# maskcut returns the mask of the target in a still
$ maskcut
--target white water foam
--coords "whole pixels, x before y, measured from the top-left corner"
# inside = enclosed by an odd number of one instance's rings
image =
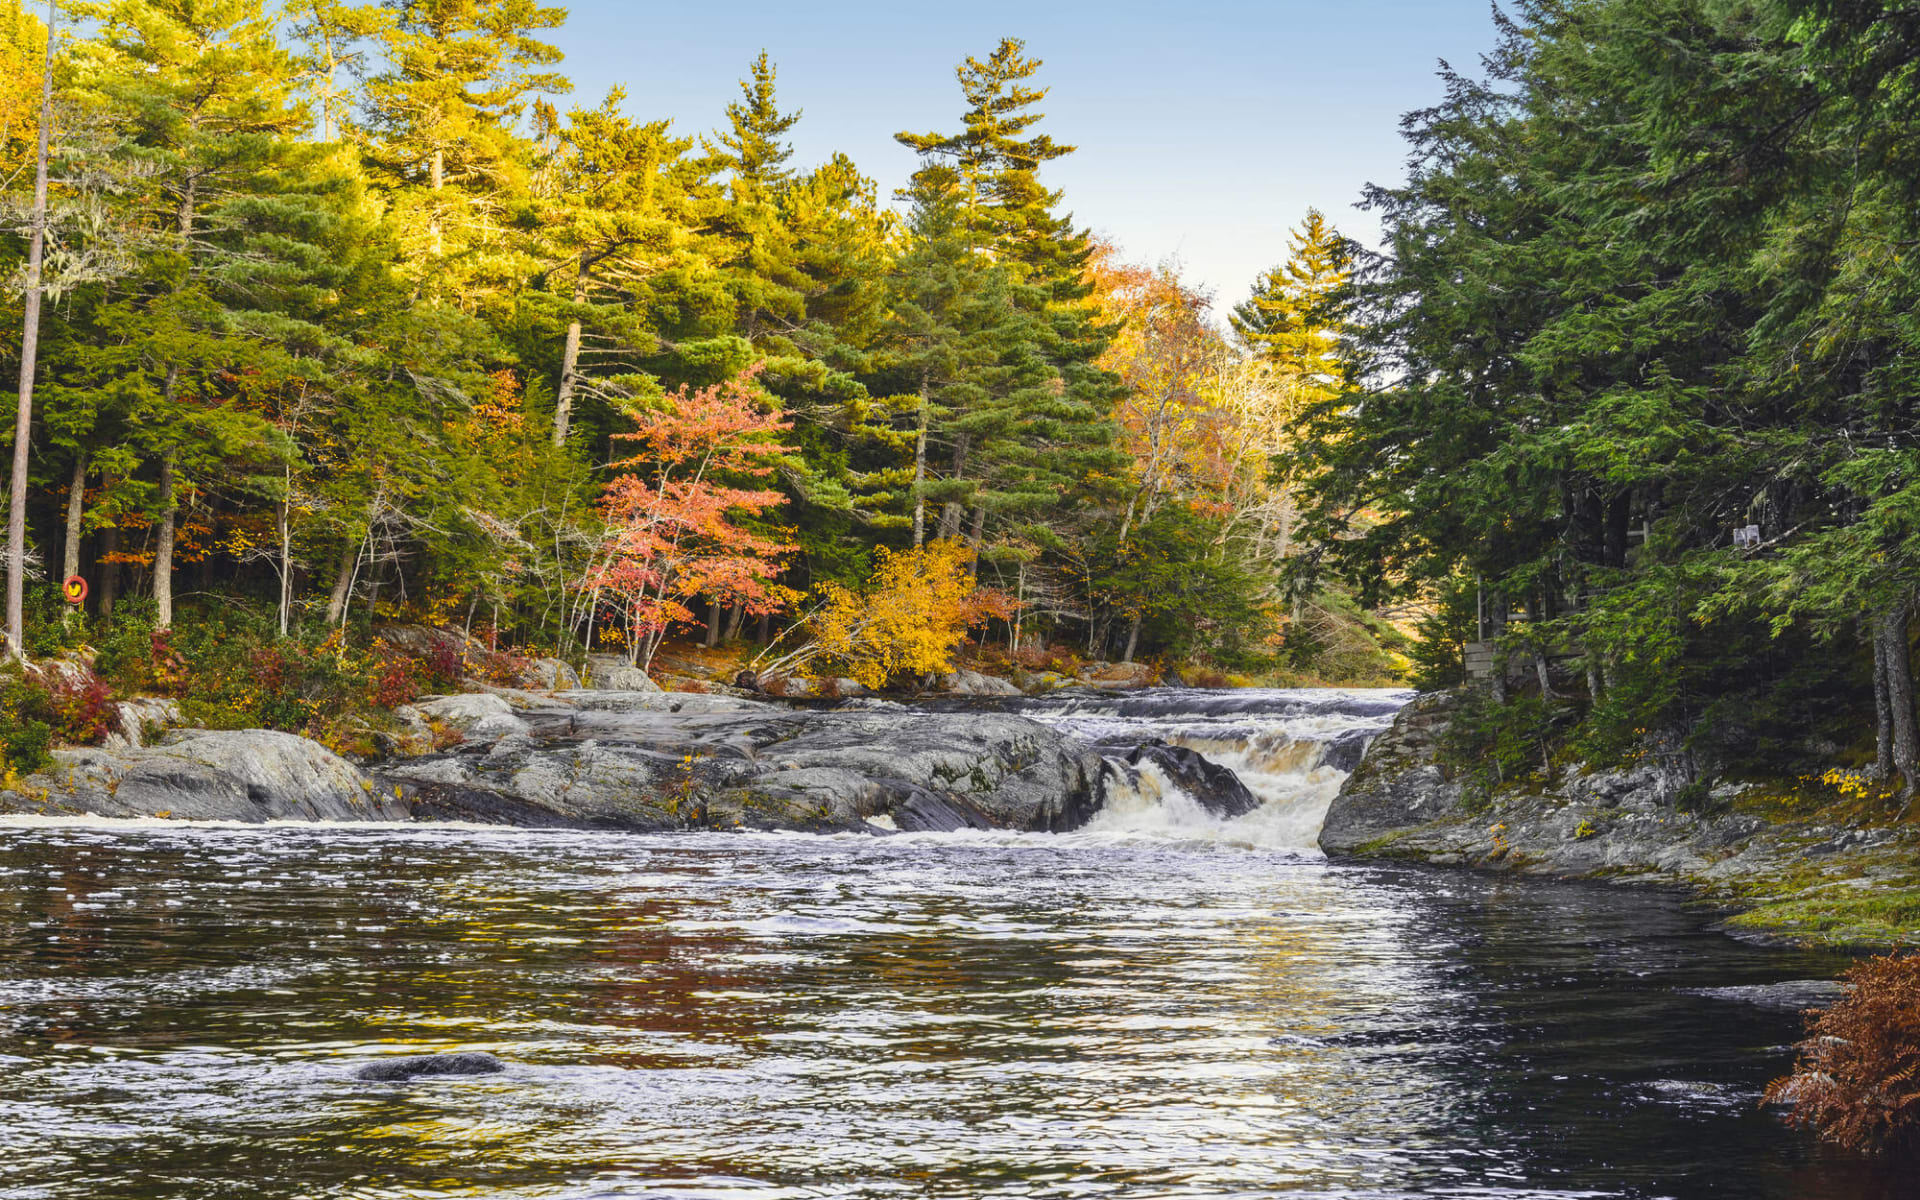
[[[1172,690],[1110,698],[1077,696],[1021,708],[1024,715],[1084,739],[1117,747],[1157,740],[1194,751],[1233,773],[1261,805],[1239,817],[1219,816],[1186,792],[1149,758],[1135,766],[1111,759],[1104,807],[1080,833],[1087,835],[1236,844],[1320,858],[1317,840],[1329,809],[1348,772],[1325,761],[1336,741],[1380,732],[1413,693],[1395,690],[1354,689],[1251,689],[1225,693]]]

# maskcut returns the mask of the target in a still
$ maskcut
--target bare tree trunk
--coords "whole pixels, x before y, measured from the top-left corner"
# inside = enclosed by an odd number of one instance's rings
[[[283,498],[276,504],[276,530],[279,541],[278,570],[279,574],[279,589],[278,622],[279,636],[283,639],[289,635],[292,573],[290,529],[290,499]]]
[[[928,382],[927,373],[922,371],[915,451],[913,488],[914,503],[913,514],[913,543],[916,550],[924,544],[926,503],[924,493],[928,428]]]
[[[759,615],[757,641],[763,645],[767,644],[771,636],[771,613],[765,611]]]
[[[709,598],[706,605],[706,630],[704,644],[709,649],[717,647],[721,637],[721,629],[724,613],[722,606],[716,598]]]
[[[327,612],[327,625],[332,626],[343,624],[345,618],[347,603],[359,552],[358,541],[350,536],[345,541],[337,567],[335,582],[330,593]]]
[[[568,326],[563,354],[562,368],[557,392],[553,439],[553,443],[556,447],[565,445],[569,431],[571,410],[577,385],[577,367],[581,344],[582,324],[576,317]],[[583,304],[586,295],[587,272],[586,257],[584,253],[579,258],[573,300],[575,305]]]
[[[1893,745],[1893,706],[1890,691],[1890,673],[1885,644],[1869,621],[1868,637],[1874,657],[1873,678],[1876,718],[1875,762],[1870,775],[1875,781],[1883,783],[1890,782],[1894,774]]]
[[[1920,727],[1916,726],[1913,683],[1910,665],[1908,636],[1909,602],[1903,599],[1880,613],[1876,620],[1876,640],[1882,644],[1879,653],[1884,655],[1892,733],[1892,764],[1901,776],[1900,796],[1910,804],[1920,781]]]
[[[7,650],[14,658],[24,661],[24,599],[26,508],[34,379],[37,362],[48,189],[48,161],[50,130],[52,123],[52,80],[56,40],[54,0],[48,0],[46,26],[47,43],[42,84],[42,100],[39,120],[35,184],[24,301],[24,313],[7,534]]]
[[[743,627],[746,613],[746,607],[744,603],[733,605],[730,611],[730,617],[725,635],[725,639],[729,641],[737,640]]]
[[[1133,662],[1142,622],[1142,614],[1134,613],[1131,623],[1127,642],[1122,662],[1129,664]]]
[[[172,575],[176,533],[175,454],[170,449],[161,459],[158,497],[161,515],[153,565],[153,594],[156,605],[156,626],[161,629],[169,629],[173,621]]]

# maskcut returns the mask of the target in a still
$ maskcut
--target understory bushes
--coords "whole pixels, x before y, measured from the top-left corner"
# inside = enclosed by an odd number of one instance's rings
[[[187,720],[212,729],[260,728],[302,734],[344,753],[372,753],[375,733],[395,725],[390,711],[429,692],[456,691],[465,677],[514,687],[525,683],[526,659],[490,647],[488,639],[409,626],[391,642],[369,630],[306,629],[282,639],[272,613],[230,603],[197,608],[171,629],[157,629],[151,600],[124,598],[112,617],[60,626],[59,639],[40,646],[40,658],[65,663],[65,669],[24,675],[16,669],[0,677],[0,773],[26,774],[46,766],[52,746],[96,744],[115,727],[115,699],[152,695],[177,699]]]

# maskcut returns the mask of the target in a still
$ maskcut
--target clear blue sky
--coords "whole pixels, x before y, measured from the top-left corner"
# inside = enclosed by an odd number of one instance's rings
[[[891,140],[896,130],[955,130],[963,105],[952,70],[966,55],[985,56],[1003,35],[1020,37],[1045,64],[1037,82],[1051,89],[1043,129],[1079,152],[1050,166],[1044,177],[1083,224],[1119,242],[1130,259],[1152,262],[1177,255],[1191,278],[1214,289],[1221,309],[1244,297],[1256,275],[1283,258],[1287,231],[1313,205],[1344,231],[1372,243],[1378,224],[1353,207],[1364,183],[1398,180],[1405,160],[1398,117],[1440,98],[1436,61],[1472,70],[1493,39],[1489,0],[1139,0],[925,3],[866,0],[735,0],[714,4],[637,3],[632,0],[573,0],[569,24],[555,39],[566,52],[576,102],[595,103],[612,83],[625,83],[635,117],[671,117],[682,135],[716,126],[753,56],[765,47],[776,63],[782,104],[806,113],[794,132],[797,164],[811,164],[843,150],[889,194],[914,168],[914,155]]]

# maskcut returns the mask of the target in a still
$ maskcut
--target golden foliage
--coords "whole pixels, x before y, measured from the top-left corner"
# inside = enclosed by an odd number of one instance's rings
[[[896,675],[944,672],[952,668],[952,657],[970,630],[991,618],[1011,616],[1015,604],[1004,594],[976,587],[970,548],[960,540],[937,540],[917,549],[899,552],[878,549],[879,565],[865,588],[857,593],[833,584],[822,585],[825,602],[811,622],[817,664],[823,662],[868,687],[882,687]]]

